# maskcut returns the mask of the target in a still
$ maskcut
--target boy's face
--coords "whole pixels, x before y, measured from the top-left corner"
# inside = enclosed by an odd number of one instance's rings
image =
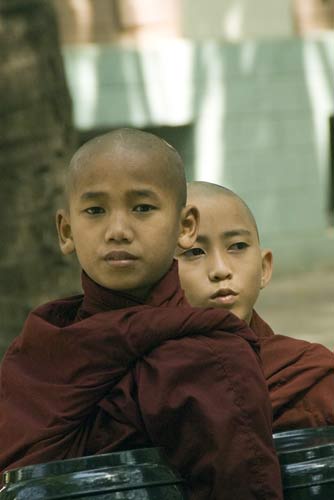
[[[69,213],[60,210],[57,215],[57,224],[61,248],[64,254],[75,251],[81,266],[94,281],[103,286],[110,289],[126,291],[136,296],[145,298],[150,289],[167,271],[172,263],[175,246],[181,243],[188,249],[194,242],[197,224],[197,213],[194,221],[190,212],[177,206],[176,197],[171,188],[164,183],[163,170],[159,168],[159,155],[153,152],[148,156],[143,152],[118,150],[111,155],[103,154],[94,157],[81,167],[75,177],[69,201]],[[185,235],[183,224],[187,216],[189,230]]]
[[[253,308],[260,290],[267,284],[271,276],[272,264],[272,255],[270,251],[261,251],[256,230],[245,206],[235,197],[220,194],[204,195],[197,194],[190,197],[190,201],[198,207],[200,214],[199,230],[196,242],[191,249],[185,251],[177,250],[181,284],[191,305],[201,307],[220,307],[228,309],[240,318],[250,322]]]

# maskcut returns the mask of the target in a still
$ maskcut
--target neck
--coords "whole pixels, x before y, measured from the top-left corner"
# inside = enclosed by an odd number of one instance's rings
[[[93,281],[83,270],[82,275],[82,285],[84,292],[84,296],[82,304],[78,312],[77,319],[82,319],[97,313],[106,311],[132,307],[144,304],[155,306],[162,306],[168,304],[183,304],[187,303],[179,283],[178,270],[178,265],[176,260],[174,260],[168,272],[149,290],[144,293],[137,294],[135,291],[117,291],[106,288]]]

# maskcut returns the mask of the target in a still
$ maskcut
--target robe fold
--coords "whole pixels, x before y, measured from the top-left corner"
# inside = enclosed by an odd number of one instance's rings
[[[29,315],[21,334],[8,349],[1,366],[0,385],[0,470],[54,460],[145,446],[163,446],[170,461],[181,473],[185,479],[190,499],[196,500],[256,500],[282,500],[282,493],[279,466],[271,435],[271,407],[260,363],[258,339],[247,325],[225,310],[191,308],[186,301],[178,281],[177,262],[155,287],[145,304],[138,303],[133,297],[105,289],[83,275],[84,295],[56,301],[39,307]]]
[[[261,347],[261,355],[265,377],[268,385],[273,412],[273,431],[277,432],[297,428],[318,427],[330,425],[334,425],[334,354],[322,345],[301,340],[281,335],[275,334],[266,322],[254,311],[250,326],[259,338]]]

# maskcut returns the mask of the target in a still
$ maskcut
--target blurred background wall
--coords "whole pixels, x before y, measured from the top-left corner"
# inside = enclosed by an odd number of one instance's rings
[[[41,302],[81,290],[76,263],[59,257],[54,226],[54,211],[60,200],[63,173],[70,155],[79,144],[96,134],[121,126],[139,127],[161,135],[179,150],[185,161],[188,179],[205,180],[220,183],[237,191],[251,207],[258,221],[263,244],[274,249],[276,273],[283,274],[315,268],[334,269],[334,133],[330,126],[334,108],[334,0],[163,0],[3,0],[0,6],[0,65],[1,169],[2,241],[0,250],[1,296],[0,352],[20,329],[27,311]]]
[[[61,257],[57,245],[54,220],[55,210],[61,202],[62,177],[65,166],[76,145],[76,135],[73,123],[72,105],[65,76],[62,56],[59,43],[57,19],[50,3],[43,0],[1,0],[0,5],[0,227],[0,355],[12,337],[18,333],[29,310],[50,296],[66,294],[77,275],[73,265]]]
[[[179,149],[185,159],[188,178],[206,180],[224,184],[240,193],[255,212],[264,244],[273,247],[276,257],[276,266],[281,272],[313,266],[333,265],[333,177],[330,154],[330,118],[334,108],[334,2],[329,0],[206,0],[171,0],[160,3],[151,0],[54,0],[58,12],[66,71],[74,106],[75,125],[84,137],[102,130],[125,125],[147,128],[163,136]]]

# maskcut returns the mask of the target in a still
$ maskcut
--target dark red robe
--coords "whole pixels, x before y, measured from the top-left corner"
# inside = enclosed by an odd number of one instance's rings
[[[101,288],[84,275],[83,282],[85,296],[61,300],[39,307],[29,315],[21,335],[13,342],[2,363],[0,405],[0,462],[2,470],[33,463],[144,446],[163,446],[170,461],[184,476],[191,499],[242,500],[282,500],[279,467],[271,436],[271,408],[259,360],[257,338],[247,325],[228,312],[224,310],[191,308],[186,302],[179,286],[176,262],[173,267],[154,289],[146,304],[139,304],[133,298]],[[144,356],[147,346],[160,345]],[[128,366],[131,359],[138,362],[129,370]],[[164,339],[181,337],[160,343]]]
[[[251,327],[260,339],[263,367],[270,395],[273,412],[273,428],[274,432],[298,428],[317,427],[334,425],[334,354],[325,347],[319,344],[275,334],[269,326],[260,317],[254,310]]]

